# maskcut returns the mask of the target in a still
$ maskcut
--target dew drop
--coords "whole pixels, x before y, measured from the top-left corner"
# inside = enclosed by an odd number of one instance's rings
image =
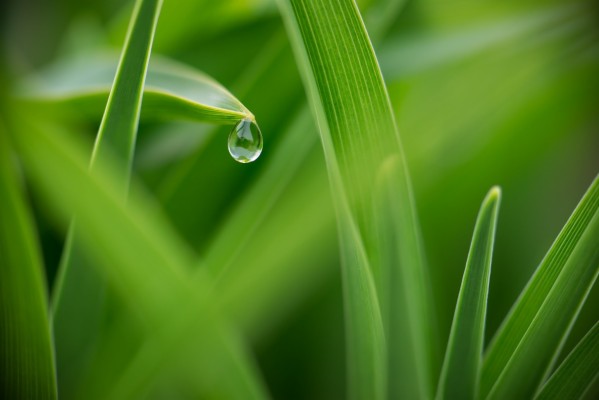
[[[248,119],[243,119],[236,125],[230,133],[228,139],[228,149],[231,156],[237,161],[241,163],[248,163],[257,159],[262,152],[263,144],[263,140],[261,132],[257,124]]]

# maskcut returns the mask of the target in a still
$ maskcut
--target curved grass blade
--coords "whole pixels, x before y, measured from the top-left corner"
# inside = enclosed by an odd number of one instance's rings
[[[450,335],[437,392],[436,399],[476,399],[479,379],[483,347],[487,301],[492,258],[499,205],[501,193],[499,187],[494,187],[487,195],[482,205],[478,215],[454,316]]]
[[[326,1],[280,0],[280,5],[304,80],[305,87],[319,126],[336,209],[343,257],[342,274],[344,282],[348,344],[349,393],[356,398],[375,399],[384,397],[386,392],[387,361],[380,355],[386,353],[383,329],[380,325],[381,313],[377,291],[373,282],[381,282],[375,275],[382,269],[377,263],[378,244],[377,227],[371,225],[373,220],[380,221],[390,210],[373,207],[376,184],[373,179],[388,160],[398,160],[390,178],[396,186],[398,202],[394,205],[403,219],[393,226],[404,264],[396,267],[404,269],[415,296],[408,310],[394,308],[390,313],[400,318],[409,314],[408,330],[389,334],[393,341],[402,341],[412,347],[416,356],[411,360],[396,352],[389,352],[389,366],[402,365],[391,373],[389,381],[391,398],[403,391],[410,396],[428,398],[432,384],[432,360],[433,327],[430,302],[412,196],[406,167],[386,89],[370,42],[355,3],[348,0],[333,2]],[[410,371],[415,379],[400,376],[399,370]]]
[[[23,399],[46,400],[57,398],[56,382],[52,343],[47,312],[48,307],[40,248],[34,233],[34,224],[17,179],[17,172],[4,127],[0,121],[0,313],[0,399]]]
[[[216,123],[234,123],[245,118],[254,119],[252,113],[226,89],[212,78],[190,67],[163,57],[153,57],[149,65],[143,91],[143,102],[141,108],[141,118],[168,120],[176,119],[202,121]],[[20,97],[27,104],[54,111],[72,113],[89,117],[99,117],[106,104],[118,62],[116,57],[102,53],[81,58],[62,61],[24,82]]]
[[[68,398],[76,398],[84,395],[79,383],[87,368],[87,361],[99,330],[98,328],[105,312],[104,299],[105,283],[92,267],[92,262],[83,249],[81,236],[74,221],[70,228],[57,278],[56,288],[53,295],[53,323],[55,334],[59,387],[62,395]],[[91,169],[94,170],[97,162],[105,159],[114,161],[119,174],[119,191],[124,198],[128,189],[141,105],[144,83],[151,51],[151,47],[160,11],[162,0],[137,0],[131,19],[128,32],[97,136],[91,160]]]
[[[578,399],[582,397],[599,375],[599,322],[597,322],[571,352],[549,379],[542,388],[536,398],[540,400]]]
[[[481,396],[486,397],[494,386],[509,388],[499,381],[501,374],[514,380],[508,386],[516,388],[516,382],[528,387],[522,391],[532,396],[558,352],[576,315],[578,308],[586,297],[586,293],[595,278],[598,263],[599,235],[592,232],[599,230],[599,176],[593,182],[536,271],[491,342],[485,356],[481,380]],[[524,363],[523,354],[538,345],[538,353],[529,357],[528,362]],[[545,332],[538,331],[541,326],[547,327]],[[519,377],[513,374],[517,371],[523,375]],[[506,371],[509,365],[511,371]]]

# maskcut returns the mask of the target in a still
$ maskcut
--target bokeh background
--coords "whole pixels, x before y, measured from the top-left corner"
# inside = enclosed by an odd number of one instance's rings
[[[501,185],[503,194],[490,288],[487,339],[493,334],[599,169],[599,9],[597,2],[556,0],[459,0],[455,1],[413,0],[401,1],[358,1],[372,36],[396,114],[413,182],[435,298],[441,349],[445,346],[478,206],[491,185]],[[183,239],[201,256],[205,257],[231,214],[240,208],[276,155],[294,150],[280,146],[293,123],[307,113],[305,94],[275,1],[269,0],[165,0],[153,52],[184,62],[211,75],[238,96],[255,115],[265,137],[262,158],[250,165],[236,164],[225,149],[228,128],[180,121],[142,122],[135,157],[135,178],[144,184]],[[288,182],[279,182],[282,189],[264,208],[265,213],[245,244],[230,243],[236,262],[250,266],[231,279],[237,286],[258,294],[249,301],[242,315],[251,315],[248,332],[270,389],[276,398],[342,398],[345,392],[344,324],[337,242],[324,160],[314,124],[309,120],[300,126],[310,144],[303,161]],[[123,42],[132,1],[12,0],[2,2],[2,45],[5,50],[5,67],[15,83],[69,57],[112,48],[117,53]],[[29,196],[34,205],[47,271],[48,289],[52,289],[66,230],[32,188]],[[594,288],[566,345],[567,351],[599,317],[599,288]],[[68,121],[92,144],[100,117],[76,116]],[[277,289],[261,293],[259,287],[269,278],[277,281]]]

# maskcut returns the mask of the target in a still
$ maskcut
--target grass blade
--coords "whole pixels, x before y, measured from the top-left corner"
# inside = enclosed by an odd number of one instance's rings
[[[596,212],[574,249],[571,255],[515,351],[489,394],[489,398],[494,399],[529,397],[534,395],[539,386],[552,366],[585,300],[599,273],[599,212]]]
[[[430,307],[428,303],[423,246],[418,235],[414,235],[414,230],[419,228],[411,209],[400,205],[406,204],[405,189],[397,178],[401,173],[401,165],[396,157],[387,160],[381,167],[374,197],[375,224],[377,245],[373,257],[373,265],[385,323],[387,337],[391,338],[388,342],[390,381],[390,397],[406,396],[412,398],[418,398],[424,395],[431,396],[432,384],[424,380],[430,378],[433,361],[432,355],[436,345],[433,330],[435,326],[431,316]]]
[[[89,171],[82,148],[66,140],[62,132],[53,130],[49,124],[43,127],[23,122],[20,129],[14,136],[24,163],[35,184],[39,187],[53,206],[58,209],[65,221],[74,212],[76,216],[83,250],[97,261],[93,265],[103,279],[107,280],[133,312],[132,318],[141,320],[149,335],[149,343],[160,343],[151,350],[153,364],[145,361],[138,369],[129,370],[127,378],[120,380],[119,385],[105,385],[94,396],[105,399],[109,392],[118,398],[136,398],[154,382],[151,374],[160,371],[164,358],[174,346],[187,338],[190,345],[199,346],[204,356],[194,358],[200,366],[192,370],[200,373],[213,365],[232,363],[237,368],[229,370],[230,375],[218,374],[220,388],[227,389],[228,381],[238,391],[246,393],[245,398],[265,398],[264,391],[254,368],[248,364],[247,355],[228,350],[232,344],[224,342],[222,335],[216,335],[220,324],[208,294],[208,282],[191,284],[186,274],[194,263],[195,258],[156,209],[135,189],[126,202],[122,195],[119,176],[109,162],[98,161],[95,171]],[[198,327],[187,329],[197,321],[201,322],[200,327],[215,326],[212,331],[199,333]],[[52,175],[65,178],[58,181],[51,179]],[[119,235],[114,234],[114,226],[119,226]],[[188,313],[191,306],[195,312]]]
[[[195,69],[163,57],[153,57],[149,65],[143,92],[143,102],[141,108],[141,118],[168,120],[177,119],[201,121],[216,123],[233,123],[245,118],[254,119],[253,115],[243,105],[238,99],[212,78]],[[21,98],[27,104],[53,111],[73,113],[79,116],[97,117],[104,108],[110,92],[118,62],[115,57],[105,53],[61,61],[41,72],[24,83]]]
[[[542,380],[568,331],[579,307],[586,297],[586,293],[595,278],[599,245],[599,234],[592,234],[599,229],[599,178],[596,178],[559,235],[490,344],[485,356],[481,381],[481,396],[489,395],[493,386],[509,388],[499,381],[509,365],[510,371],[505,372],[505,380],[509,377],[514,380],[509,386],[515,385],[515,380],[526,386],[524,391],[531,397]],[[538,345],[538,354],[528,356],[528,362],[534,363],[525,368],[523,354]],[[519,377],[515,376],[516,370],[523,375]],[[546,331],[539,331],[540,327],[546,327]],[[546,325],[552,321],[551,327]]]
[[[501,191],[496,186],[488,194],[484,200],[478,215],[455,312],[437,394],[437,399],[477,399],[477,393],[483,347],[488,292],[492,257]]]
[[[573,3],[571,4],[545,5],[533,10],[527,10],[503,17],[494,21],[486,21],[482,24],[455,29],[432,33],[424,33],[392,37],[387,41],[379,54],[379,58],[385,78],[390,82],[401,80],[411,75],[423,73],[465,59],[492,47],[515,40],[521,40],[548,29],[553,25],[561,23],[583,8],[582,4]]]
[[[87,367],[86,362],[98,332],[98,327],[104,313],[104,283],[91,266],[91,261],[82,249],[82,239],[74,222],[69,231],[53,297],[53,322],[55,333],[59,386],[63,396],[75,398],[83,394],[78,392],[83,389],[79,386]],[[91,169],[94,170],[98,159],[102,160],[114,157],[119,171],[119,190],[124,197],[128,187],[140,113],[143,90],[152,44],[162,0],[137,0],[128,33],[93,150]]]
[[[17,170],[4,127],[0,121],[0,258],[1,262],[0,269],[0,359],[2,363],[0,370],[0,399],[34,399],[44,400],[57,398],[56,382],[52,343],[49,326],[47,296],[40,249],[35,234],[33,221],[18,183]]]
[[[536,398],[542,400],[557,399],[577,399],[582,397],[599,375],[599,322],[597,322],[566,358],[545,384]]]
[[[407,171],[392,112],[382,77],[367,34],[354,2],[348,0],[335,2],[294,0],[284,0],[280,5],[320,130],[337,214],[342,252],[347,329],[350,394],[356,398],[378,399],[385,396],[388,366],[384,357],[384,333],[380,325],[381,313],[379,302],[384,307],[384,298],[378,298],[377,290],[381,291],[378,260],[379,246],[378,229],[370,224],[372,220],[380,221],[388,214],[403,217],[390,226],[401,250],[401,265],[394,265],[411,279],[406,285],[410,285],[414,296],[407,309],[393,308],[388,315],[409,320],[401,332],[392,331],[388,336],[395,342],[408,343],[414,350],[414,358],[406,358],[398,351],[389,351],[389,364],[393,367],[389,381],[390,396],[395,397],[401,392],[417,397],[430,397],[432,366],[430,350],[434,342],[430,298],[424,270],[419,234]],[[377,190],[374,180],[388,162],[395,163],[388,178],[395,185],[397,202],[391,206],[398,212],[372,206],[379,201],[372,196]],[[399,376],[401,370],[410,371],[414,376]]]

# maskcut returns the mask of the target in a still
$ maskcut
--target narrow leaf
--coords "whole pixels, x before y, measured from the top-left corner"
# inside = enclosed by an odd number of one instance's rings
[[[577,399],[582,397],[599,375],[599,321],[592,328],[571,352],[545,384],[536,398],[541,400]]]
[[[63,396],[75,398],[83,395],[79,383],[86,369],[86,362],[98,332],[98,327],[104,311],[104,284],[91,265],[90,259],[82,249],[81,237],[74,222],[69,231],[57,279],[57,283],[53,301],[53,321],[55,333],[59,386]],[[127,36],[96,140],[91,162],[92,171],[99,159],[109,158],[116,162],[120,177],[119,181],[120,191],[125,197],[129,183],[141,105],[144,83],[162,0],[137,0]]]
[[[235,345],[225,341],[226,336],[220,335],[222,328],[209,295],[209,282],[196,280],[193,286],[187,274],[196,259],[160,214],[140,192],[134,189],[126,202],[122,195],[120,178],[109,159],[99,160],[94,171],[89,171],[82,148],[65,139],[65,134],[47,124],[42,127],[24,122],[14,137],[27,170],[37,186],[66,221],[73,212],[76,216],[82,248],[93,260],[98,276],[108,281],[126,303],[136,319],[142,321],[149,335],[147,343],[161,343],[151,347],[149,360],[146,352],[147,346],[142,347],[142,352],[128,371],[127,379],[100,387],[101,391],[94,393],[95,398],[107,398],[111,393],[117,398],[136,398],[150,387],[170,355],[169,350],[186,341],[203,355],[194,358],[197,363],[193,370],[199,374],[215,365],[234,365],[227,375],[218,370],[218,388],[226,392],[230,383],[237,393],[246,393],[241,398],[265,398],[261,382],[245,353],[240,354]],[[200,327],[215,327],[199,334]],[[51,179],[55,176],[62,176],[60,180]],[[115,368],[110,362],[106,368]],[[116,233],[114,227],[120,227]]]
[[[18,181],[18,171],[2,122],[0,122],[0,361],[0,399],[25,399],[44,400],[57,398],[56,382],[52,343],[49,326],[47,296],[40,249],[36,237],[31,213],[27,206]]]
[[[599,252],[599,234],[595,233],[599,228],[599,178],[596,178],[564,227],[493,339],[485,356],[481,380],[481,397],[487,396],[493,387],[497,385],[496,394],[513,390],[532,396],[555,358],[577,314],[578,310],[594,280],[597,272]],[[523,355],[535,350],[535,354]],[[510,383],[505,382],[509,378]]]
[[[448,344],[442,369],[439,386],[437,390],[437,399],[477,399],[477,393],[484,339],[484,332],[491,265],[501,191],[496,186],[488,194],[483,202],[477,218],[469,253],[454,316]]]
[[[186,65],[164,58],[153,57],[149,65],[144,87],[141,115],[142,119],[157,119],[166,120],[179,119],[223,123],[231,123],[245,118],[254,119],[253,115],[228,91],[212,78]],[[118,62],[116,57],[102,53],[74,59],[64,60],[28,79],[21,90],[21,100],[33,106],[98,118],[105,106],[108,98]]]
[[[588,227],[584,232],[532,322],[489,394],[490,399],[521,398],[533,396],[551,368],[585,300],[599,273],[599,212],[596,212]]]
[[[424,378],[430,376],[433,363],[432,355],[435,350],[436,343],[433,339],[435,326],[431,316],[424,270],[424,251],[419,235],[414,235],[414,229],[420,229],[410,208],[400,206],[407,201],[401,180],[397,179],[401,172],[402,167],[397,157],[391,157],[382,165],[376,183],[373,208],[377,242],[373,258],[373,265],[386,331],[386,335],[389,339],[388,346],[390,378],[389,385],[391,397],[404,396],[417,399],[423,393],[428,393],[433,389],[425,382]]]
[[[388,382],[391,397],[397,397],[402,391],[408,397],[430,397],[433,365],[430,352],[434,345],[430,296],[423,264],[422,250],[408,175],[389,99],[372,47],[355,3],[349,0],[335,1],[280,0],[280,5],[304,80],[309,99],[320,129],[333,197],[336,206],[343,262],[342,269],[346,315],[349,379],[349,392],[354,398],[375,399],[385,397],[388,365],[382,354],[388,354],[391,369]],[[407,330],[389,333],[390,340],[404,343],[413,348],[415,356],[406,358],[398,351],[386,351],[381,318],[389,331],[389,323],[381,313],[380,305],[385,301],[376,293],[381,291],[379,258],[380,246],[377,227],[371,221],[381,221],[389,212],[373,205],[380,201],[372,196],[377,191],[375,179],[389,161],[395,164],[388,179],[393,182],[397,201],[393,206],[398,209],[394,214],[402,219],[391,224],[401,258],[396,268],[403,269],[413,290],[414,300],[407,303],[409,311],[395,305],[386,314],[407,319],[402,325]],[[409,371],[414,375],[402,376],[398,371]],[[401,290],[395,280],[392,292]]]

